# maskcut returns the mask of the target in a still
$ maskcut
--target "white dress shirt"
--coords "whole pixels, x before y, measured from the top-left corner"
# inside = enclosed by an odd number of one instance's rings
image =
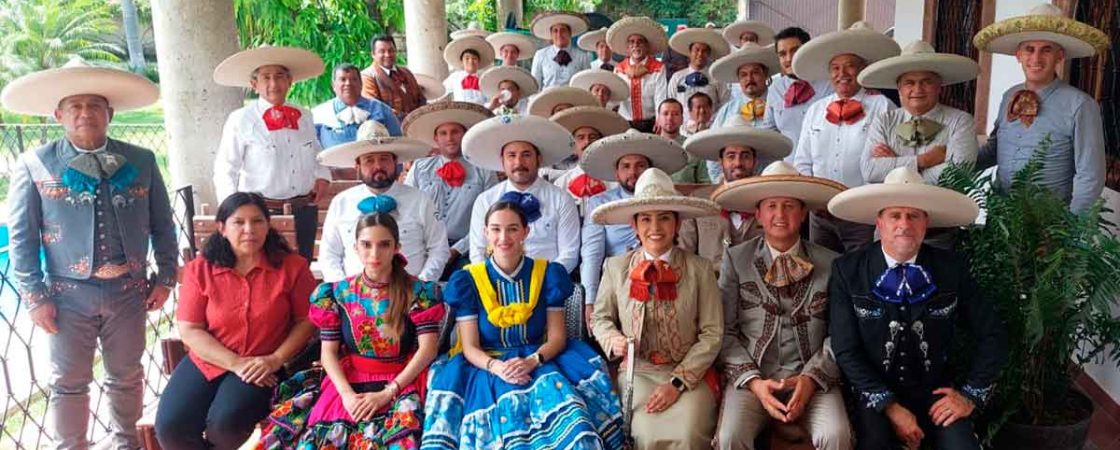
[[[921,170],[921,174],[926,183],[937,186],[941,174],[950,162],[963,163],[974,163],[977,157],[978,143],[973,116],[963,111],[944,105],[938,104],[921,117],[940,123],[942,128],[929,144],[919,147],[907,146],[895,131],[898,126],[915,118],[906,109],[902,108],[887,111],[876,118],[869,132],[866,150],[863,152],[861,164],[864,177],[867,183],[878,183],[883,182],[887,174],[896,167],[906,166],[918,171],[917,156],[926,153],[933,147],[939,145],[946,145],[945,162]],[[872,150],[875,144],[885,144],[894,151],[897,157],[872,157]]]
[[[490,99],[483,94],[481,90],[471,89],[463,89],[462,82],[469,74],[462,70],[457,70],[448,75],[443,84],[447,92],[451,92],[453,101],[460,101],[473,103],[485,106]],[[481,72],[474,75],[481,77]]]
[[[434,204],[421,190],[395,182],[383,195],[391,196],[397,203],[397,209],[391,214],[397,221],[400,234],[401,252],[408,261],[406,268],[408,273],[426,281],[438,280],[450,255],[447,234],[444,224],[436,219]],[[357,208],[360,201],[375,195],[367,186],[361,184],[345,190],[333,198],[324,221],[320,246],[319,261],[325,282],[339,281],[347,276],[359,273],[364,268],[355,250],[355,229],[359,218],[364,214]]]
[[[691,119],[689,112],[689,97],[700,92],[708,94],[712,101],[712,111],[718,111],[723,103],[730,99],[730,93],[727,89],[727,85],[712,78],[710,72],[710,66],[696,71],[691,65],[676,72],[669,78],[666,95],[679,101],[683,108],[683,117],[686,122]],[[685,85],[685,78],[696,72],[701,72],[710,80],[707,86],[699,88],[690,88]]]
[[[590,68],[590,57],[588,53],[578,48],[568,47],[564,49],[569,53],[571,60],[567,66],[561,66],[553,60],[561,49],[553,44],[536,51],[532,59],[531,72],[540,85],[541,90],[555,86],[567,86],[572,76],[580,71]]]
[[[603,65],[603,64],[608,63],[608,62],[597,58],[592,61],[591,62],[589,67],[592,69],[601,69]],[[612,59],[609,63],[614,67],[615,63]]]
[[[641,120],[656,119],[656,111],[659,101],[668,97],[667,79],[663,67],[657,70],[646,73],[640,80],[640,96],[635,97],[631,89],[631,98],[620,103],[619,114],[627,120],[638,120],[634,113],[634,103],[640,102],[641,110]],[[630,78],[616,66],[616,72],[629,86],[631,82]]]
[[[488,210],[506,191],[517,191],[532,194],[540,203],[541,217],[529,225],[530,232],[525,241],[525,252],[527,257],[544,259],[561,264],[570,272],[574,270],[579,262],[580,240],[580,221],[576,206],[568,193],[539,177],[527,190],[521,191],[515,188],[508,180],[500,183],[479,195],[475,202],[472,212],[470,231],[470,257],[472,262],[480,262],[485,259],[488,242],[485,235],[485,217]]]
[[[816,101],[834,93],[829,80],[819,80],[809,82],[814,91],[814,96],[804,103],[785,108],[785,95],[789,89],[797,80],[789,76],[779,74],[771,77],[772,83],[768,89],[766,113],[764,118],[766,125],[762,128],[775,129],[791,140],[794,144],[798,142],[805,115],[809,107]],[[794,152],[792,152],[785,160],[792,164]]]
[[[215,158],[213,179],[218,203],[235,192],[256,192],[270,199],[286,199],[308,194],[313,188],[316,179],[331,179],[329,170],[317,162],[317,155],[322,150],[318,141],[312,115],[308,110],[292,105],[286,105],[301,111],[297,131],[288,128],[272,131],[267,129],[263,119],[264,112],[273,106],[265,100],[260,99],[232,112],[227,119]]]
[[[591,211],[587,211],[587,205],[589,198],[576,197],[569,189],[569,184],[578,177],[585,173],[581,167],[577,166],[566,171],[554,180],[553,184],[570,195],[576,203],[581,218]],[[618,182],[608,181],[603,181],[607,190],[613,189],[618,186]]]
[[[870,94],[862,88],[851,98],[861,102],[864,116],[853,124],[843,124],[835,125],[826,120],[826,114],[829,104],[840,98],[834,93],[812,104],[807,111],[794,158],[796,168],[802,174],[830,179],[844,184],[850,188],[865,184],[861,168],[861,158],[867,147],[868,132],[874,119],[885,112],[894,108],[893,102],[881,94]]]

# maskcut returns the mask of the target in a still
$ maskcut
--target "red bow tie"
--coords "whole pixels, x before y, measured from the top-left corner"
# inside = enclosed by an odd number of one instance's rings
[[[474,74],[468,75],[462,80],[461,85],[463,89],[474,90],[480,90],[479,77]]]
[[[287,128],[295,130],[299,129],[299,120],[302,114],[298,109],[283,105],[270,107],[263,113],[263,120],[268,130],[273,131],[279,130]]]
[[[677,299],[677,291],[676,286],[679,278],[670,265],[660,260],[643,260],[630,271],[629,278],[631,282],[630,291],[631,298],[637,301],[642,302],[653,300],[671,301]]]
[[[864,111],[861,104],[858,100],[850,99],[842,99],[834,101],[828,105],[827,109],[826,120],[835,125],[846,124],[850,125],[858,121],[864,117]]]
[[[789,88],[786,92],[784,98],[784,104],[786,108],[802,104],[812,99],[815,94],[815,91],[811,84],[803,80],[796,80]]]
[[[746,212],[738,212],[738,214],[744,223],[750,220],[754,217],[754,214]],[[724,209],[725,210],[721,210],[721,217],[726,220],[730,220],[732,216],[731,217],[732,212],[728,210]]]
[[[436,175],[445,181],[449,186],[454,188],[462,186],[465,179],[466,173],[462,164],[457,161],[449,161],[436,170]]]
[[[580,198],[588,198],[606,191],[606,184],[586,174],[582,174],[574,178],[568,185],[568,189],[571,194]]]

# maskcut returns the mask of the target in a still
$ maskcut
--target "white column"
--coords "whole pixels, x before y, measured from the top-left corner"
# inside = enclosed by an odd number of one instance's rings
[[[497,31],[501,31],[505,29],[507,17],[512,13],[516,22],[520,27],[523,23],[523,0],[497,0]]]
[[[750,0],[736,0],[737,8],[737,21],[741,21],[746,20],[750,18]],[[716,24],[721,26],[726,24]]]
[[[838,0],[837,21],[838,30],[843,30],[848,28],[854,23],[858,21],[864,20],[864,16],[865,0]]]
[[[925,0],[896,0],[894,28],[894,38],[902,47],[913,41],[922,39],[925,16]]]
[[[445,3],[443,0],[409,0],[404,2],[405,29],[408,52],[408,66],[411,71],[428,75],[440,80],[448,76],[448,69],[446,64],[443,60],[443,52],[447,42],[447,27]]]

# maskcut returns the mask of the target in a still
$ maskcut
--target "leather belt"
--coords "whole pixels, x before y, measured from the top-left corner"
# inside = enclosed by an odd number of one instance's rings
[[[309,194],[304,195],[281,200],[265,198],[265,205],[271,210],[278,210],[282,211],[287,204],[292,210],[312,205],[314,200],[313,195]]]
[[[91,277],[102,280],[110,280],[119,278],[130,273],[129,265],[125,264],[103,264],[96,268],[91,275]]]

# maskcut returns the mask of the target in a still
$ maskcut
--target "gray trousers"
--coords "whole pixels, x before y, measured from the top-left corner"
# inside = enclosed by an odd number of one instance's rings
[[[137,449],[140,445],[135,426],[142,413],[143,391],[143,370],[141,359],[145,346],[145,329],[147,281],[125,278],[112,281],[57,279],[50,280],[50,290],[57,309],[56,323],[59,331],[49,338],[51,368],[49,385],[48,430],[57,449],[89,449],[88,430],[90,415],[90,384],[94,379],[93,368],[94,358],[100,342],[102,362],[106,375],[104,384],[109,399],[110,449]]]
[[[748,389],[736,389],[728,387],[723,396],[723,409],[718,429],[719,450],[754,450],[756,437],[774,421],[766,411],[756,396]],[[799,421],[809,431],[813,447],[819,450],[850,450],[852,446],[852,437],[850,427],[841,392],[837,387],[826,392],[817,391],[811,399]]]
[[[859,249],[873,242],[875,231],[875,226],[851,222],[830,216],[825,216],[814,211],[810,216],[810,242],[823,246],[841,254]]]

